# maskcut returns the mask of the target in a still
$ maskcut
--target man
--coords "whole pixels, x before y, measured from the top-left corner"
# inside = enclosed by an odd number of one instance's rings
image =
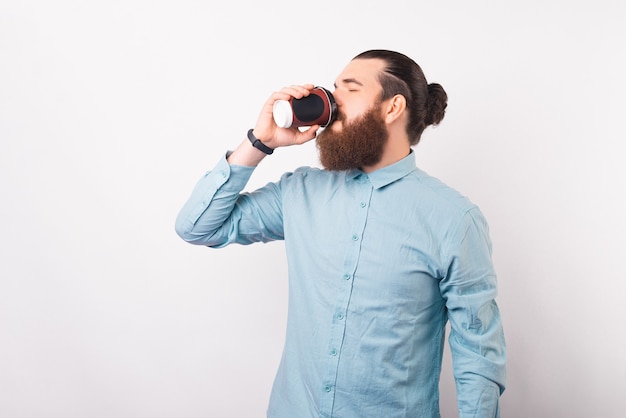
[[[319,132],[319,125],[304,131],[276,127],[272,117],[273,102],[306,96],[314,85],[289,86],[269,96],[250,135],[200,180],[177,218],[176,231],[187,242],[213,247],[284,239],[289,267],[289,305],[286,340],[268,408],[269,418],[341,417],[346,418],[439,417],[439,382],[446,321],[451,320],[450,341],[460,417],[498,417],[499,399],[505,385],[505,342],[496,297],[496,276],[492,263],[488,226],[479,209],[466,198],[416,167],[412,146],[417,144],[424,129],[443,120],[448,97],[440,84],[428,84],[418,64],[401,53],[372,49],[354,57],[336,79],[334,97],[339,111],[336,121]],[[279,180],[249,194],[242,191],[254,169],[275,148],[308,142],[315,137],[323,169],[302,167],[283,175]]]

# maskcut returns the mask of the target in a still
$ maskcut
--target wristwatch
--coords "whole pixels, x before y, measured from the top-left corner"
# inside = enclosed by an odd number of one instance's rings
[[[274,149],[271,148],[262,143],[259,139],[255,137],[253,133],[253,129],[249,129],[248,133],[247,134],[248,138],[253,146],[263,152],[269,155],[273,153]]]

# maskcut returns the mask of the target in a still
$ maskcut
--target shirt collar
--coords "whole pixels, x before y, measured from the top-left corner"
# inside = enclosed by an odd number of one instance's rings
[[[415,156],[413,150],[411,149],[409,154],[405,157],[397,162],[374,171],[368,174],[365,173],[359,169],[350,170],[347,174],[347,178],[352,179],[356,179],[360,177],[368,178],[374,189],[378,189],[388,185],[404,177],[415,170],[416,168]]]

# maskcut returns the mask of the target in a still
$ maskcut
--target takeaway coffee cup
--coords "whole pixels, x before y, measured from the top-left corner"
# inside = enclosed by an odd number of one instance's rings
[[[322,127],[326,127],[335,119],[337,111],[337,107],[333,96],[329,90],[318,86],[313,89],[308,96],[299,99],[281,100],[276,101],[273,106],[273,115],[275,123],[281,128],[300,127],[318,125]]]

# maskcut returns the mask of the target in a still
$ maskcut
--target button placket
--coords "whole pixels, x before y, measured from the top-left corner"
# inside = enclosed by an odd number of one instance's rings
[[[344,272],[341,277],[335,312],[331,326],[328,344],[328,364],[323,383],[323,390],[328,396],[324,396],[321,408],[322,416],[332,416],[332,411],[335,398],[335,388],[341,355],[347,323],[346,318],[354,284],[354,273],[357,269],[361,248],[361,240],[364,232],[368,214],[368,208],[373,189],[366,176],[355,183],[356,190],[354,204],[354,217],[353,232],[346,250],[344,262]]]

